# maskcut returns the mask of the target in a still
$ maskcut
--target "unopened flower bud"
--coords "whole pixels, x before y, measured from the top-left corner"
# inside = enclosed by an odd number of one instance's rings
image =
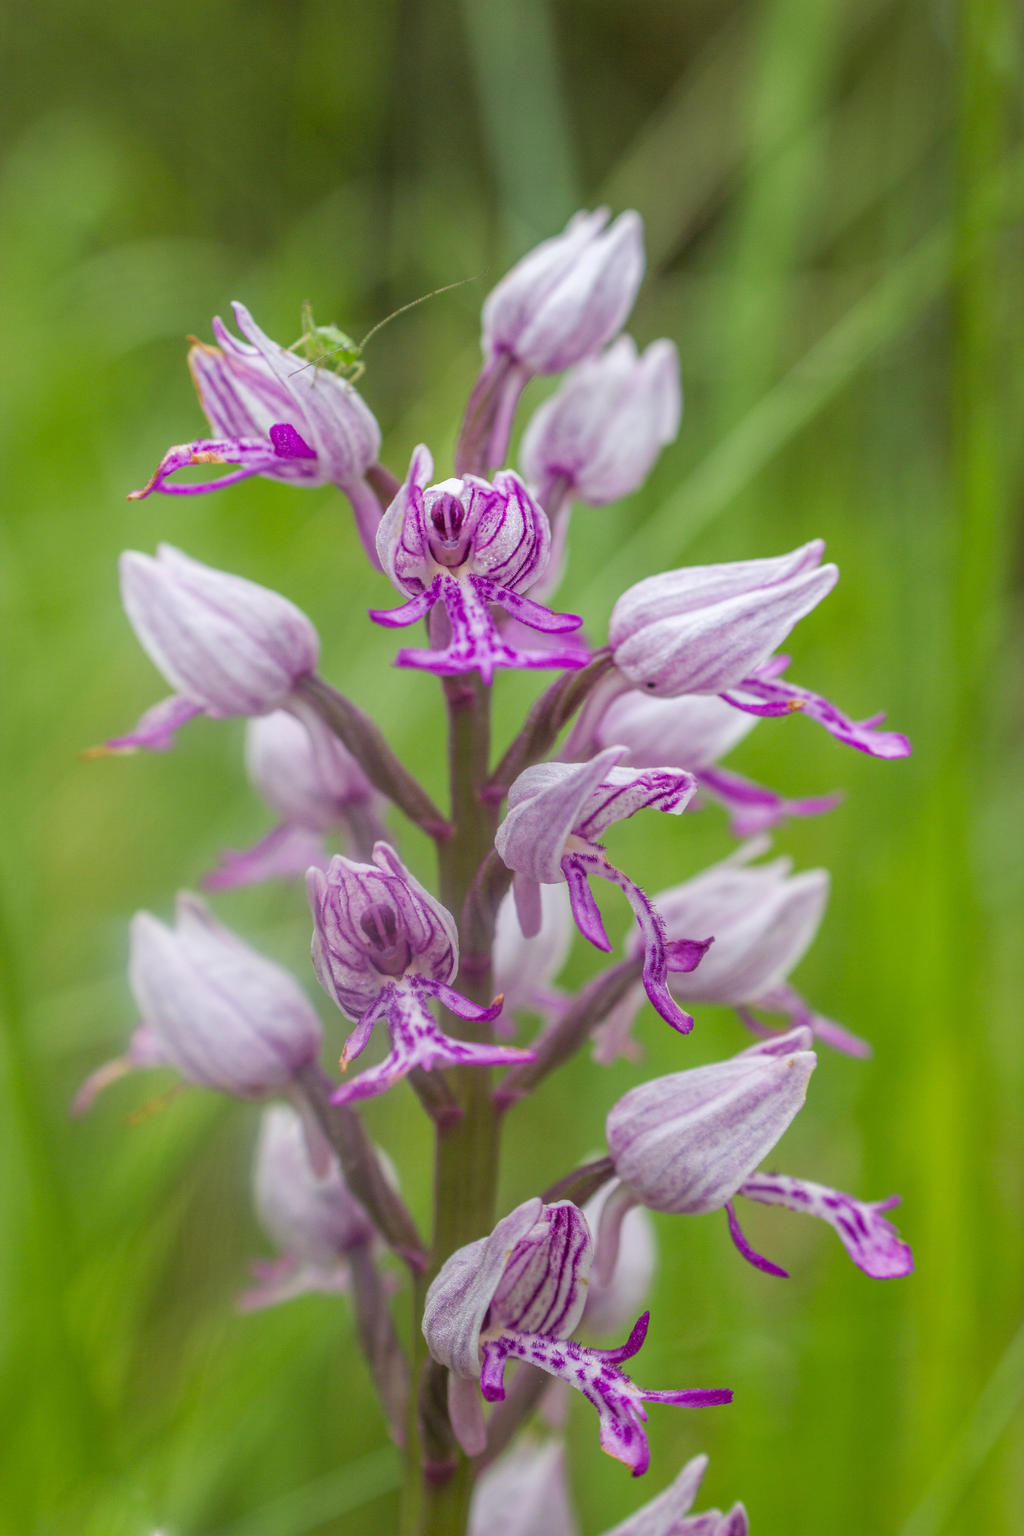
[[[759,1033],[769,1033],[750,1011],[755,1008],[788,1014],[792,1026],[807,1026],[830,1045],[851,1055],[870,1055],[870,1047],[843,1027],[815,1012],[788,982],[788,976],[807,951],[819,927],[828,897],[830,876],[823,869],[792,873],[792,861],[785,858],[754,866],[745,862],[764,846],[756,839],[729,859],[653,898],[670,939],[690,933],[696,920],[706,922],[716,941],[696,972],[670,974],[669,987],[675,997],[689,1007],[705,1001],[734,1007],[745,1025]],[[628,1034],[640,997],[635,995],[632,1007],[628,997],[598,1033],[597,1057],[605,1061],[627,1050]]]
[[[608,630],[616,664],[634,686],[663,697],[692,693],[718,693],[737,686],[771,656],[799,619],[812,610],[834,586],[839,574],[835,565],[820,565],[824,542],[816,539],[787,555],[774,558],[685,568],[646,578],[627,590],[614,607]]]
[[[520,456],[524,474],[548,511],[548,496],[558,486],[566,497],[601,506],[629,495],[644,482],[661,448],[673,440],[678,431],[681,411],[678,359],[674,345],[666,340],[654,342],[639,358],[632,338],[623,335],[604,353],[578,364],[555,395],[537,410],[524,434]]]
[[[609,210],[575,214],[561,235],[548,239],[524,256],[490,293],[483,306],[483,346],[488,358],[506,354],[535,374],[557,373],[600,350],[622,327],[632,307],[644,270],[642,224],[637,212],[624,212],[608,227]]]
[[[76,1098],[76,1110],[88,1108],[96,1091],[130,1068],[167,1064],[176,1068],[187,1081],[249,1100],[285,1090],[320,1053],[321,1030],[318,1017],[295,979],[219,923],[197,897],[183,893],[178,900],[175,926],[169,927],[144,911],[132,920],[129,980],[142,1021],[126,1056],[93,1074]]]
[[[906,757],[912,748],[903,734],[877,730],[884,714],[855,722],[827,699],[782,678],[789,658],[772,655],[801,617],[810,612],[836,584],[839,570],[832,564],[820,565],[824,542],[816,539],[788,554],[775,558],[678,569],[643,580],[627,590],[615,605],[608,630],[615,662],[623,679],[636,688],[666,699],[687,694],[717,694],[732,707],[756,716],[778,717],[801,711],[841,742],[882,759]]]
[[[120,568],[122,598],[127,615],[145,652],[175,690],[175,696],[144,716],[135,732],[109,744],[115,748],[136,746],[167,747],[177,725],[202,712],[217,718],[258,715],[283,706],[300,680],[315,671],[319,649],[318,635],[307,617],[287,599],[246,579],[210,568],[168,545],[160,545],[156,559],[134,551],[121,555]]]
[[[326,1154],[324,1172],[315,1172],[307,1143],[312,1130],[304,1125],[299,1115],[287,1105],[272,1105],[263,1112],[257,1146],[253,1183],[254,1204],[260,1223],[279,1251],[280,1258],[273,1264],[256,1266],[256,1286],[242,1298],[241,1304],[246,1311],[279,1302],[311,1290],[336,1291],[348,1287],[347,1253],[372,1241],[374,1229],[363,1207],[349,1192],[333,1154]]]
[[[721,1208],[776,1144],[805,1101],[808,1082],[816,1064],[809,1029],[797,1029],[727,1060],[653,1079],[631,1090],[613,1106],[606,1120],[606,1134],[617,1175],[642,1204],[656,1210],[679,1214],[701,1214]]]

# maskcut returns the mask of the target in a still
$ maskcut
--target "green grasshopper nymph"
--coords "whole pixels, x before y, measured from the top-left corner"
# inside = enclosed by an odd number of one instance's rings
[[[326,369],[354,385],[365,371],[364,350],[369,340],[394,318],[430,298],[478,279],[474,277],[444,285],[401,306],[375,324],[358,343],[336,325],[317,325],[314,319],[312,305],[308,300],[302,304],[302,335],[287,349],[305,359],[302,367],[313,366]]]
[[[288,350],[296,353],[306,360],[306,364],[325,368],[345,378],[348,382],[355,383],[365,371],[365,363],[362,358],[362,351],[371,331],[362,343],[357,342],[335,325],[316,325],[311,304],[308,300],[302,304],[302,335]]]

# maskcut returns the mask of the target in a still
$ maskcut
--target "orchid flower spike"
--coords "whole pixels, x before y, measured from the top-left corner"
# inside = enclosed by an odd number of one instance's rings
[[[599,1412],[602,1448],[628,1465],[635,1477],[646,1471],[649,1459],[644,1402],[657,1401],[696,1407],[731,1401],[731,1392],[724,1390],[651,1391],[637,1387],[619,1367],[641,1349],[647,1331],[648,1313],[640,1316],[624,1346],[606,1351],[584,1346],[570,1339],[583,1313],[594,1244],[584,1213],[568,1201],[546,1206],[536,1197],[523,1203],[499,1223],[490,1235],[459,1249],[448,1258],[427,1292],[422,1329],[432,1356],[450,1370],[449,1406],[453,1428],[468,1455],[477,1455],[485,1448],[486,1433],[478,1390],[489,1403],[504,1399],[504,1373],[509,1359],[522,1359],[582,1392]]]
[[[719,765],[719,761],[757,725],[756,718],[734,708],[717,696],[695,694],[663,699],[632,690],[612,699],[596,725],[597,746],[624,743],[628,749],[627,764],[638,767],[666,764],[692,772],[702,792],[721,803],[729,812],[732,835],[743,838],[772,829],[787,817],[816,815],[835,808],[842,797],[838,795],[786,799],[775,792]]]
[[[538,931],[541,919],[539,885],[567,882],[574,918],[582,934],[599,949],[612,949],[588,880],[596,875],[620,887],[633,910],[643,939],[643,985],[656,1010],[675,1028],[684,1034],[692,1028],[692,1018],[677,1004],[667,985],[668,971],[697,967],[711,940],[667,942],[662,920],[646,894],[610,862],[599,839],[611,825],[647,807],[680,815],[697,787],[691,775],[674,769],[631,770],[615,766],[625,754],[624,747],[610,747],[585,764],[551,762],[532,766],[519,775],[509,791],[507,815],[496,832],[495,847],[506,865],[515,872],[513,889],[523,932],[528,936]]]
[[[380,432],[375,417],[350,382],[330,370],[314,366],[272,340],[258,326],[244,304],[231,305],[244,342],[235,337],[217,316],[212,323],[218,347],[194,341],[187,359],[199,400],[213,436],[169,448],[149,482],[128,499],[143,499],[155,491],[177,495],[196,495],[228,486],[256,475],[302,486],[336,485],[350,496],[364,540],[371,548],[380,507],[364,479],[380,451]],[[195,465],[231,465],[229,472],[202,484],[171,483],[171,478],[179,469]]]
[[[814,1010],[788,982],[788,976],[806,952],[818,930],[829,894],[829,875],[822,869],[793,874],[788,857],[753,866],[744,862],[762,850],[764,844],[756,840],[729,859],[653,898],[670,940],[692,931],[695,925],[704,922],[715,935],[715,943],[697,972],[690,975],[674,974],[668,982],[673,995],[687,1006],[702,1002],[733,1006],[746,1026],[768,1038],[772,1032],[750,1011],[755,1008],[787,1014],[791,1026],[806,1025],[820,1038],[848,1055],[869,1056],[870,1045]],[[629,1033],[643,995],[637,987],[596,1031],[596,1059],[606,1062],[629,1052]]]
[[[651,1080],[630,1091],[614,1105],[606,1120],[606,1135],[620,1185],[608,1196],[602,1213],[597,1274],[610,1274],[615,1261],[619,1224],[633,1203],[673,1214],[697,1215],[725,1208],[733,1240],[747,1261],[768,1273],[784,1276],[787,1272],[755,1252],[745,1239],[731,1201],[737,1194],[767,1204],[782,1204],[826,1220],[836,1230],[854,1263],[875,1279],[908,1274],[914,1266],[911,1251],[883,1215],[899,1198],[870,1204],[821,1185],[754,1171],[803,1106],[809,1078],[816,1064],[810,1029],[800,1027],[753,1046],[729,1060]]]
[[[393,1048],[384,1062],[337,1088],[332,1101],[342,1103],[381,1094],[416,1067],[425,1069],[453,1065],[499,1065],[535,1059],[530,1051],[458,1040],[443,1033],[429,1010],[429,1002],[436,999],[459,1017],[472,1022],[492,1022],[500,1011],[501,999],[486,1009],[472,1002],[450,987],[458,969],[458,935],[452,915],[415,880],[387,842],[374,846],[372,864],[362,864],[335,855],[326,871],[312,867],[306,877],[314,924],[312,953],[316,974],[325,991],[356,1025],[346,1044],[341,1060],[343,1069],[365,1049],[377,1019],[387,1018]]]
[[[400,651],[395,663],[447,676],[476,671],[489,684],[496,668],[580,668],[589,658],[577,646],[523,651],[501,639],[488,608],[496,604],[527,627],[549,634],[566,634],[579,628],[583,620],[573,615],[557,614],[520,594],[534,583],[547,564],[551,538],[547,518],[515,474],[504,470],[490,483],[473,476],[428,485],[434,467],[430,452],[421,445],[413,454],[408,476],[380,523],[377,546],[381,564],[397,589],[410,599],[394,610],[370,610],[373,620],[389,627],[405,627],[425,617],[441,602],[451,631],[442,648]]]
[[[249,721],[246,732],[245,763],[250,783],[280,818],[278,825],[249,851],[224,853],[217,868],[202,883],[212,890],[248,885],[271,878],[302,876],[311,865],[326,867],[325,835],[340,831],[358,856],[368,854],[380,832],[379,812],[382,800],[355,759],[312,711],[304,711],[301,719],[281,709]]]
[[[640,357],[632,338],[623,335],[601,354],[583,361],[570,373],[558,391],[535,412],[523,436],[520,460],[526,480],[536,488],[537,498],[551,517],[554,506],[570,498],[598,507],[631,495],[645,481],[661,449],[677,437],[682,409],[678,357],[674,343],[664,340],[653,342]]]
[[[879,758],[906,757],[911,748],[903,735],[875,730],[883,716],[856,723],[848,719],[827,700],[780,679],[789,659],[772,655],[795,625],[827,595],[839,578],[835,564],[821,565],[824,542],[816,539],[786,555],[773,558],[679,569],[644,579],[626,591],[614,607],[608,631],[616,665],[629,685],[665,699],[687,694],[717,694],[733,707],[760,716],[780,716],[801,709],[838,740]]]
[[[286,1091],[319,1054],[322,1034],[317,1014],[297,981],[218,922],[200,899],[185,892],[178,897],[175,927],[169,927],[145,911],[132,919],[129,980],[142,1022],[124,1059],[99,1069],[80,1090],[73,1107],[80,1111],[88,1108],[98,1089],[133,1066],[172,1065],[187,1081],[245,1099],[256,1099]]]
[[[253,1265],[255,1285],[240,1298],[239,1306],[246,1311],[261,1309],[312,1291],[335,1293],[349,1288],[348,1253],[373,1241],[374,1229],[365,1210],[348,1189],[335,1159],[326,1147],[323,1173],[313,1169],[308,1142],[311,1132],[296,1111],[286,1105],[273,1105],[263,1110],[257,1144],[253,1183],[254,1204],[261,1225],[281,1255],[275,1262]]]
[[[144,650],[174,689],[174,694],[146,712],[130,734],[109,741],[101,750],[168,749],[179,726],[203,713],[215,718],[255,716],[286,706],[298,683],[315,670],[320,644],[313,625],[297,607],[275,592],[237,576],[221,572],[192,559],[169,545],[160,545],[155,559],[134,551],[123,553],[120,562],[121,593],[126,614]]]
[[[517,400],[530,376],[558,373],[599,352],[620,331],[633,305],[644,270],[643,231],[639,215],[632,210],[621,214],[610,226],[608,209],[576,213],[562,233],[541,243],[520,260],[488,295],[482,310],[484,365],[471,395],[455,458],[459,472],[496,466],[504,460]]]

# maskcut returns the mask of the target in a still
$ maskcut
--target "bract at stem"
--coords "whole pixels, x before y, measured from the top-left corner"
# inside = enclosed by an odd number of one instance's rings
[[[311,676],[303,680],[296,689],[296,701],[292,705],[293,712],[301,714],[303,706],[308,707],[343,743],[379,791],[393,801],[411,820],[437,842],[451,835],[450,825],[415,778],[411,775],[387,744],[379,728],[372,718],[318,676]]]
[[[335,1085],[318,1065],[312,1064],[298,1074],[297,1085],[327,1140],[337,1155],[345,1178],[352,1192],[362,1203],[384,1239],[416,1275],[423,1271],[427,1262],[426,1250],[412,1218],[400,1196],[386,1175],[357,1111],[350,1107],[331,1105],[330,1097]]]

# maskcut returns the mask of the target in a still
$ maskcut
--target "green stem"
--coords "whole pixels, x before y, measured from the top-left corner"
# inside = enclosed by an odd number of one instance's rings
[[[454,1250],[487,1233],[494,1224],[498,1166],[499,1127],[488,1068],[466,1067],[449,1074],[462,1115],[436,1127],[434,1229],[430,1278]],[[497,812],[481,795],[488,776],[490,745],[490,689],[475,676],[443,681],[448,714],[452,836],[439,844],[441,898],[448,910],[460,915],[473,880],[493,845]],[[472,1474],[468,1462],[451,1440],[443,1397],[445,1377],[432,1370],[419,1329],[425,1285],[419,1285],[415,1299],[414,1397],[430,1424],[418,1423],[410,1434],[403,1508],[402,1536],[462,1536],[467,1526]],[[460,991],[479,1003],[491,1001],[490,934],[456,980]],[[444,1028],[457,1037],[479,1041],[491,1039],[490,1024],[473,1023],[448,1015]],[[441,1452],[450,1449],[451,1471]]]

